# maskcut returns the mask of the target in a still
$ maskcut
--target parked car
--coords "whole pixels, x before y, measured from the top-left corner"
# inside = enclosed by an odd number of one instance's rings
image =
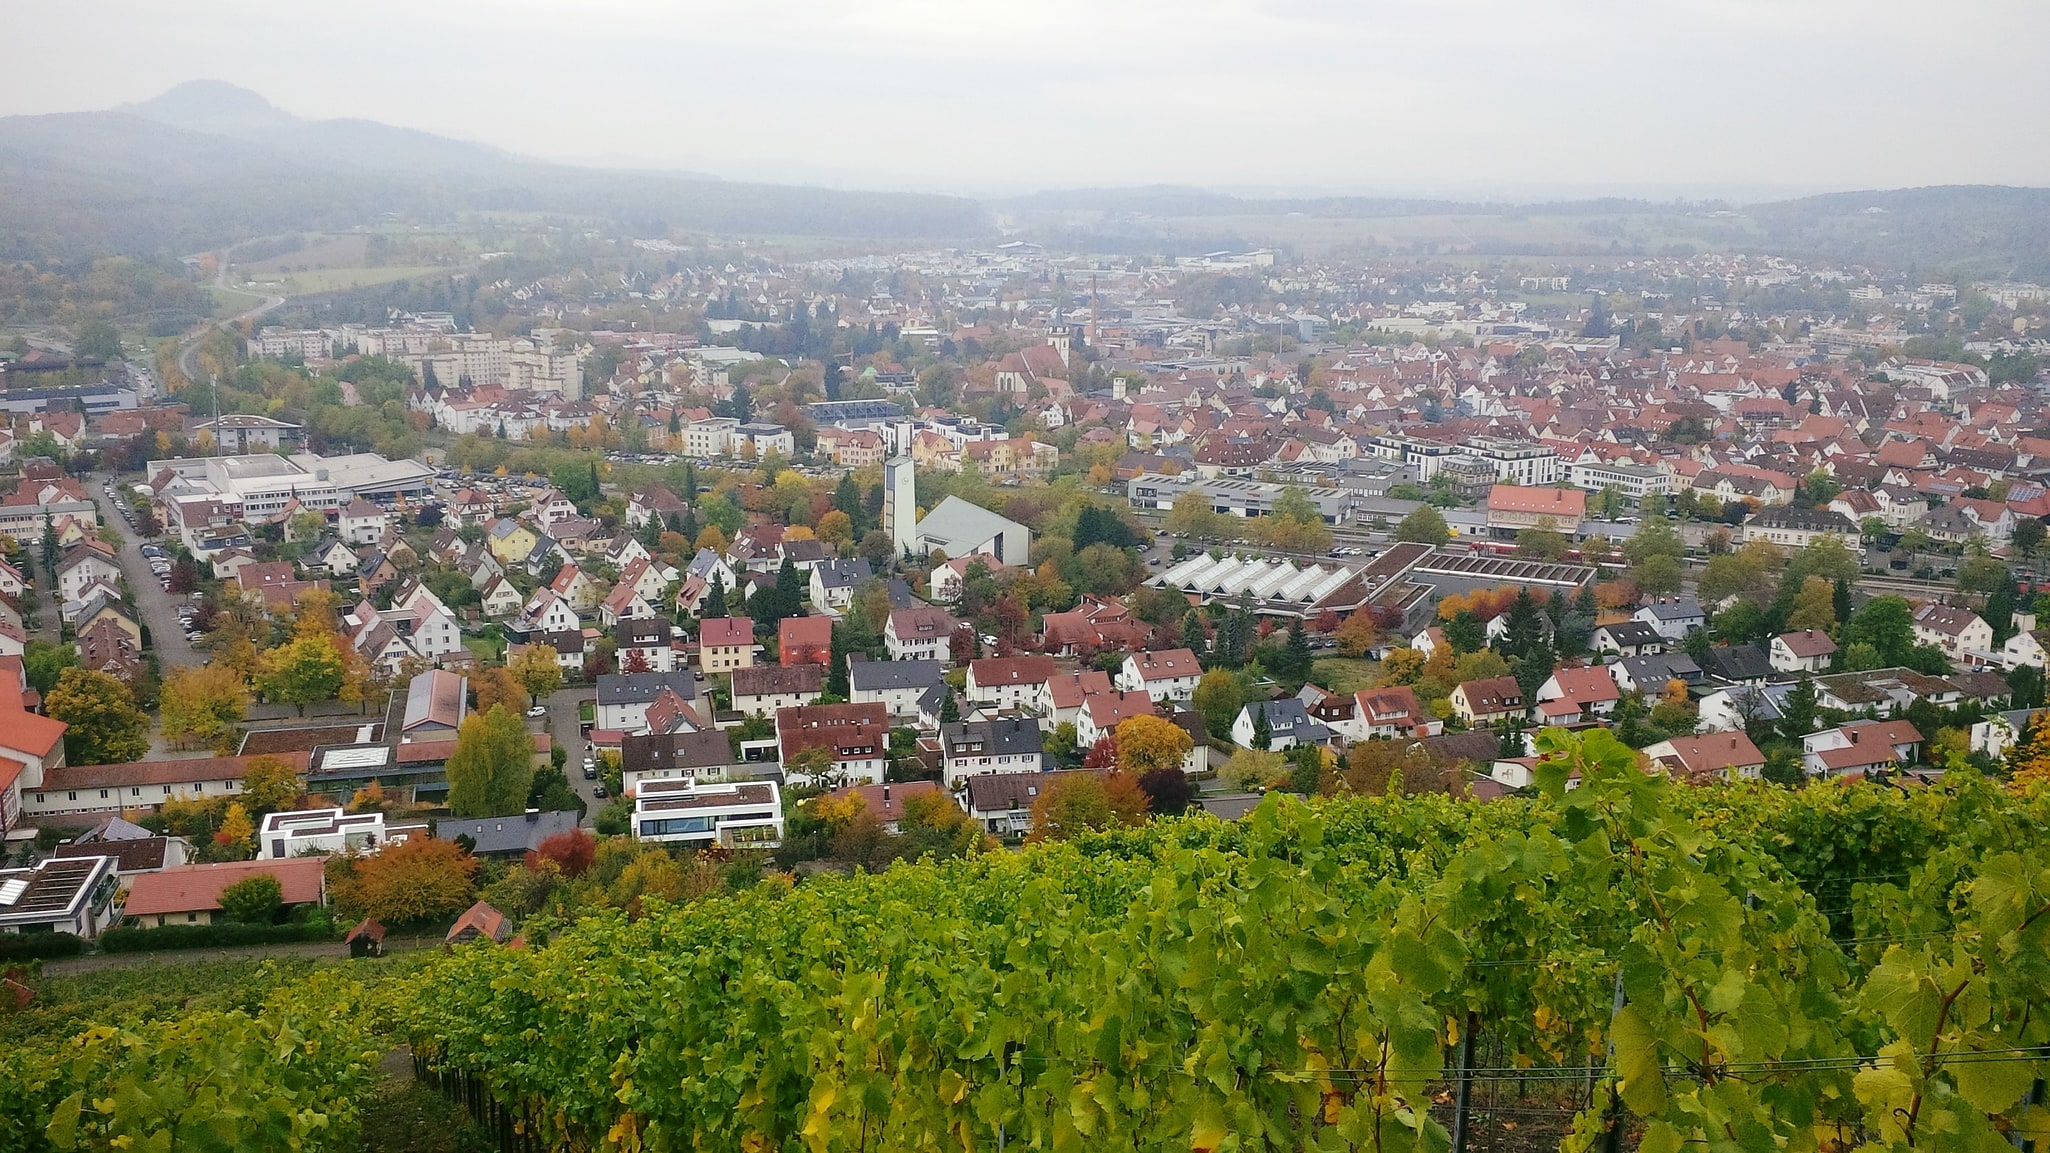
[[[585,780],[596,780],[598,777],[598,773],[595,767],[587,764],[583,769],[583,775]]]
[[[535,718],[547,716],[548,710],[546,706],[537,704],[528,709],[526,715],[530,718]]]
[[[605,785],[601,783],[594,787],[593,792],[593,796],[599,799],[605,799],[609,794]]]

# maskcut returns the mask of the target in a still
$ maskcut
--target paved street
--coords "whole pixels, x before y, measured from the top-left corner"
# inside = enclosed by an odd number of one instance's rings
[[[545,702],[549,709],[547,718],[537,718],[535,722],[552,730],[553,739],[567,751],[568,759],[565,763],[564,770],[572,785],[589,806],[582,825],[593,825],[597,813],[609,801],[596,798],[592,789],[600,782],[584,780],[582,772],[582,763],[586,748],[578,718],[578,702],[595,697],[595,687],[588,685],[578,685],[563,688],[550,695]]]
[[[205,659],[186,638],[175,612],[176,598],[165,591],[140,551],[142,540],[126,523],[105,493],[106,473],[93,473],[87,479],[93,497],[100,505],[103,522],[109,524],[123,539],[119,560],[143,620],[150,633],[151,649],[157,656],[161,672],[168,674],[173,668],[203,664]],[[49,613],[54,617],[56,610],[53,603]]]

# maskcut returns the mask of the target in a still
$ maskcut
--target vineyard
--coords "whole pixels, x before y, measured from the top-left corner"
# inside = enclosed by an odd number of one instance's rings
[[[560,925],[544,947],[462,949],[373,989],[324,973],[254,1005],[122,1031],[92,1029],[67,1049],[0,1056],[0,1148],[348,1148],[371,1051],[410,1039],[420,1070],[493,1118],[509,1148],[844,1153],[896,1150],[1295,1149],[1988,1150],[2047,1143],[2040,1079],[2050,1064],[2050,797],[2013,795],[1978,777],[1931,786],[1684,787],[1638,773],[1630,750],[1599,731],[1581,739],[1548,732],[1545,797],[1480,804],[1429,797],[1266,803],[1244,822],[1164,821],[1060,844],[849,878],[766,881],[741,894]],[[182,1106],[204,1121],[173,1133]]]

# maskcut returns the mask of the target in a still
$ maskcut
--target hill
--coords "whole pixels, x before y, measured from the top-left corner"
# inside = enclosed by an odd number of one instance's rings
[[[541,212],[608,220],[633,231],[655,234],[674,229],[750,234],[908,239],[962,238],[983,232],[983,213],[975,202],[955,197],[857,192],[731,182],[666,174],[604,172],[538,162],[479,145],[364,120],[303,120],[278,110],[253,93],[216,82],[181,86],[154,100],[110,111],[0,118],[0,199],[9,205],[0,256],[19,259],[73,258],[110,252],[156,256],[179,255],[285,230],[341,230],[395,216],[435,222],[468,212]]]

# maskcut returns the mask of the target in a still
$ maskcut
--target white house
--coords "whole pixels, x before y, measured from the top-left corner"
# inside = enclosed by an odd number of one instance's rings
[[[1917,643],[1936,646],[1954,659],[1961,657],[1968,651],[1986,651],[1992,647],[1993,631],[1990,624],[1968,609],[1930,602],[1917,606],[1912,618],[1913,635]]]
[[[946,661],[951,657],[950,645],[953,634],[962,626],[960,622],[943,610],[928,606],[890,611],[884,630],[885,649],[891,660],[924,659]]]
[[[1684,641],[1687,635],[1706,626],[1706,616],[1697,599],[1690,595],[1670,598],[1661,598],[1638,610],[1633,619],[1646,624],[1670,641]]]
[[[1154,702],[1167,700],[1186,701],[1191,699],[1204,671],[1191,649],[1183,648],[1158,652],[1139,652],[1128,655],[1116,681],[1117,687],[1126,691],[1145,691]]]
[[[943,784],[950,790],[958,790],[968,777],[993,773],[1039,772],[1043,767],[1043,736],[1036,720],[1027,718],[1006,718],[952,723],[941,727]]]
[[[376,543],[383,538],[389,522],[387,513],[383,508],[365,499],[356,498],[341,510],[337,527],[341,539],[353,545],[367,545]]]
[[[934,686],[942,683],[945,669],[941,662],[933,660],[905,660],[901,661],[852,661],[849,666],[850,701],[857,704],[882,703],[893,718],[917,716],[919,699]]]
[[[339,807],[267,813],[260,826],[258,836],[259,856],[279,859],[312,853],[375,852],[386,843],[384,816],[381,812],[347,813]]]
[[[779,845],[784,832],[784,816],[779,787],[772,781],[701,783],[694,778],[671,780],[642,780],[636,788],[633,825],[635,838],[650,842],[750,848],[773,848]]]
[[[978,708],[995,711],[1035,708],[1047,682],[1056,674],[1054,658],[1046,656],[1022,656],[1003,658],[987,658],[971,662],[966,673],[965,694],[967,701]]]
[[[1820,630],[1809,629],[1775,636],[1771,642],[1769,652],[1770,665],[1774,670],[1787,673],[1826,672],[1838,647],[1827,633]]]

